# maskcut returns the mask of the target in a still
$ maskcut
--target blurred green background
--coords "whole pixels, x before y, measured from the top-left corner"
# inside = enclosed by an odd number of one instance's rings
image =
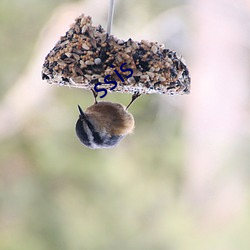
[[[25,0],[11,1],[1,0],[0,5],[0,186],[0,250],[69,250],[131,249],[156,250],[221,250],[250,250],[250,188],[249,184],[250,148],[249,56],[250,1],[209,1],[159,0],[117,1],[116,5],[113,30],[114,35],[123,38],[147,39],[164,43],[166,47],[175,50],[185,58],[192,76],[192,93],[188,96],[169,96],[149,95],[140,97],[130,109],[135,118],[136,126],[135,133],[129,136],[115,149],[91,150],[82,146],[75,135],[74,127],[78,116],[77,103],[86,108],[94,102],[90,91],[53,86],[41,81],[41,70],[43,59],[58,39],[80,13],[91,15],[95,24],[106,26],[107,13],[109,1]],[[125,94],[109,94],[105,99],[126,105],[131,97]]]

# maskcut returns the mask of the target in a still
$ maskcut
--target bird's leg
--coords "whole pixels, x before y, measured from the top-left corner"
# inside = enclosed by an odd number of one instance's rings
[[[94,104],[95,104],[99,103],[97,101],[98,94],[95,90],[91,88],[91,90],[93,94],[95,102]]]
[[[133,102],[140,96],[142,95],[138,92],[135,92],[132,96],[132,98],[129,104],[127,105],[126,110],[130,107]]]

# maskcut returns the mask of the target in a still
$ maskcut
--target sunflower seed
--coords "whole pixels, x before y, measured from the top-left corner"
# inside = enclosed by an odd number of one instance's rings
[[[82,47],[83,49],[88,50],[91,48],[86,44],[84,43],[83,42]]]
[[[155,55],[157,53],[158,49],[154,44],[151,48],[151,50]]]
[[[94,62],[90,60],[88,60],[84,62],[86,63],[84,64],[89,65],[94,65]]]

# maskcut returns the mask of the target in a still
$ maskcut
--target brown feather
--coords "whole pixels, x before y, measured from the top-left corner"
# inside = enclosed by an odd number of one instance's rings
[[[107,131],[109,134],[114,135],[126,135],[132,133],[134,128],[134,119],[132,115],[127,111],[123,105],[117,103],[105,102],[99,102],[87,108],[85,113],[87,115],[98,131]]]

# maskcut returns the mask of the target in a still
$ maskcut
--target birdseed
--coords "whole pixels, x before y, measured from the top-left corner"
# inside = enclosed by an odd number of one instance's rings
[[[176,55],[176,52],[164,48],[164,45],[160,45],[156,42],[151,42],[144,40],[138,42],[131,39],[124,41],[106,33],[106,32],[100,25],[97,27],[92,25],[91,17],[82,15],[75,20],[75,22],[67,32],[65,36],[62,36],[55,46],[46,57],[42,70],[42,79],[52,84],[56,84],[62,86],[68,86],[89,89],[93,89],[98,82],[103,83],[105,76],[110,75],[109,80],[117,81],[117,87],[111,91],[109,83],[101,86],[106,87],[109,92],[132,93],[138,92],[141,94],[150,94],[154,93],[165,94],[188,94],[190,91],[190,81],[189,72],[182,57]],[[133,69],[133,76],[127,79],[127,74],[119,70],[122,63],[127,63],[124,68]],[[126,81],[122,82],[113,69],[117,69],[119,73]]]

